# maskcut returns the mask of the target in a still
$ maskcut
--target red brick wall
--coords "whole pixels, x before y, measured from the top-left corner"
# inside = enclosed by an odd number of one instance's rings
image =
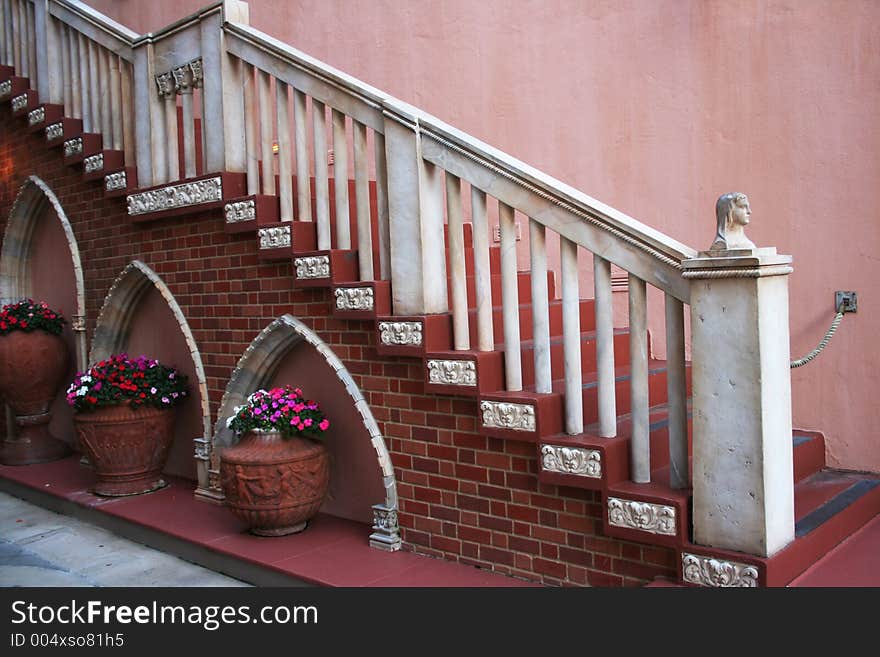
[[[212,413],[216,412],[227,381],[243,351],[265,326],[284,313],[292,313],[316,331],[344,362],[365,395],[382,430],[396,470],[400,503],[400,522],[405,549],[488,568],[549,584],[638,585],[659,575],[674,576],[674,552],[602,537],[599,493],[538,484],[536,446],[478,435],[475,401],[425,394],[420,361],[376,356],[373,323],[329,318],[329,290],[293,290],[292,263],[260,264],[255,235],[228,236],[223,230],[221,210],[137,226],[127,222],[124,199],[104,199],[100,182],[81,182],[81,169],[63,165],[60,151],[46,149],[42,134],[29,135],[6,109],[0,111],[0,228],[4,227],[15,194],[27,175],[37,174],[54,190],[66,212],[76,236],[84,268],[89,337],[109,286],[130,260],[141,259],[165,281],[186,316],[200,349],[207,377]]]

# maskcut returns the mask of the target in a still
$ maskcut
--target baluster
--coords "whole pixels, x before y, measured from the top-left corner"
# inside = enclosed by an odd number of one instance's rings
[[[630,375],[632,432],[630,444],[631,476],[633,482],[640,483],[650,482],[650,439],[649,416],[647,335],[647,307],[646,282],[629,273],[629,308],[631,377]]]
[[[355,193],[359,270],[360,280],[365,281],[375,279],[374,271],[372,241],[372,233],[369,198],[369,178],[367,148],[367,126],[353,119],[353,133],[355,184]]]
[[[377,212],[377,227],[379,246],[380,280],[391,280],[390,230],[388,196],[388,184],[385,139],[383,134],[374,131],[375,172],[376,180]]]
[[[293,175],[291,158],[292,154],[292,146],[290,136],[290,109],[288,85],[276,78],[276,101],[277,135],[279,147],[279,179],[280,217],[281,221],[293,221],[293,202],[292,179]]]
[[[258,110],[256,106],[254,69],[252,65],[242,62],[243,72],[244,116],[245,127],[247,186],[248,195],[257,195],[260,189],[259,170],[259,142],[257,138],[257,120]]]
[[[75,31],[67,27],[68,37],[68,55],[70,68],[71,86],[71,98],[72,106],[70,110],[72,118],[83,119],[83,102],[81,72],[81,61],[79,47],[79,40]]]
[[[175,87],[181,98],[182,112],[182,120],[184,167],[183,178],[191,178],[196,176],[196,160],[193,87],[192,69],[187,65],[179,67],[172,70],[175,81]]]
[[[422,277],[424,308],[426,314],[448,312],[447,284],[443,211],[443,185],[441,168],[418,157],[417,163],[419,167],[419,201]]]
[[[270,74],[258,69],[257,77],[259,100],[260,134],[262,169],[262,189],[264,195],[274,195],[276,191],[274,171],[274,155],[272,145],[272,120],[270,82]]]
[[[615,437],[617,432],[616,421],[616,405],[614,348],[612,290],[610,262],[594,254],[594,299],[597,353],[597,382],[599,437]]]
[[[462,201],[461,194],[461,182],[459,178],[447,172],[446,177],[446,188],[449,252],[449,263],[451,270],[451,287],[454,340],[454,350],[470,350],[469,324],[467,296],[466,273]]]
[[[521,368],[519,312],[517,272],[517,262],[514,209],[503,202],[499,202],[499,213],[501,240],[502,303],[505,352],[505,362],[506,384],[508,391],[522,391],[522,372]]]
[[[89,65],[89,48],[87,40],[83,35],[78,33],[77,36],[77,60],[80,65],[80,74],[81,90],[80,95],[82,106],[83,131],[87,133],[95,132],[93,123],[92,104],[90,99],[91,87]]]
[[[308,144],[307,114],[306,94],[294,88],[293,92],[294,108],[294,130],[296,161],[297,201],[298,221],[312,221],[311,190]]]
[[[584,422],[583,418],[580,307],[578,272],[578,252],[576,243],[560,236],[562,293],[563,335],[565,391],[565,427],[568,434],[575,435],[583,432]]]
[[[0,56],[2,56],[4,65],[12,66],[14,60],[12,52],[11,21],[10,11],[11,7],[6,1],[0,3],[0,30],[2,30],[3,42],[2,47],[0,47]]]
[[[331,115],[333,134],[334,176],[335,217],[336,223],[337,248],[344,249],[350,249],[351,245],[348,182],[348,155],[345,120],[345,115],[333,108]]]
[[[62,101],[65,116],[73,116],[73,107],[72,76],[70,50],[69,44],[70,38],[68,27],[62,23],[59,23],[60,39],[59,43],[61,55],[62,78],[63,90]]]
[[[19,21],[20,17],[20,3],[16,1],[11,6],[11,41],[13,46],[12,51],[12,56],[13,65],[16,71],[16,75],[24,77],[25,73],[22,66],[21,47],[22,49],[22,34]]]
[[[110,75],[109,51],[95,44],[98,62],[100,98],[101,131],[103,138],[103,147],[107,149],[111,148],[113,141],[112,128],[113,126],[111,114],[111,95],[110,88],[111,84]]]
[[[25,2],[25,24],[27,29],[26,36],[26,51],[31,89],[38,89],[39,84],[36,57],[36,42],[35,25],[34,8],[33,4],[29,2]],[[40,99],[44,103],[46,99]]]
[[[472,185],[471,190],[472,224],[472,243],[474,255],[475,298],[476,308],[477,334],[477,348],[481,351],[494,351],[494,330],[489,243],[489,231],[487,211],[486,193]]]
[[[98,60],[97,44],[88,39],[86,48],[88,55],[89,86],[88,95],[90,109],[92,128],[92,132],[97,133],[101,133],[102,129],[100,109],[100,74]]]
[[[326,127],[325,104],[312,98],[312,109],[314,141],[315,175],[316,215],[317,221],[317,245],[319,250],[329,250],[331,246],[330,217],[329,210],[329,195],[327,149]]]
[[[126,166],[135,166],[136,159],[135,150],[135,126],[133,114],[133,97],[131,64],[120,58],[119,62],[120,72],[122,129],[123,137],[124,162]]]
[[[164,99],[165,138],[167,175],[169,182],[178,180],[180,176],[178,119],[177,106],[177,91],[172,74],[169,72],[164,74],[167,82]]]
[[[545,227],[529,217],[531,276],[532,312],[535,378],[536,393],[550,393],[552,389],[552,377],[550,353],[549,298],[547,279],[546,233]]]
[[[685,372],[685,340],[682,302],[667,293],[665,299],[667,359],[667,383],[669,427],[670,475],[670,487],[677,489],[689,487],[687,407],[687,396]]]

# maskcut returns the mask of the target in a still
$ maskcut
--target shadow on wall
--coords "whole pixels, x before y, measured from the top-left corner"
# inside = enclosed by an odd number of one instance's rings
[[[317,401],[331,422],[331,426],[324,440],[331,457],[330,488],[321,512],[361,522],[373,523],[372,505],[385,499],[382,476],[370,435],[359,412],[345,386],[323,356],[310,344],[301,341],[283,357],[269,387],[288,385],[301,388],[305,397]]]

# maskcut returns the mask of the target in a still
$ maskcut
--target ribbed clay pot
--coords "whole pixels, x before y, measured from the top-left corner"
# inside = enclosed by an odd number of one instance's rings
[[[285,438],[275,431],[250,431],[235,445],[222,450],[220,472],[221,486],[225,496],[225,503],[236,516],[248,524],[250,532],[260,536],[281,536],[302,531],[312,517],[316,515],[326,495],[329,484],[329,455],[323,443],[306,438],[295,437]]]
[[[100,408],[93,411],[75,413],[74,420],[80,443],[94,468],[96,479],[93,493],[103,496],[123,496],[147,493],[166,485],[161,476],[173,439],[173,427],[174,413],[172,408],[132,407],[127,404]]]
[[[66,373],[68,365],[68,348],[61,337],[39,330],[30,332],[14,331],[0,336],[0,394],[16,415],[17,437],[7,437],[0,447],[0,463],[7,465],[22,465],[52,461],[68,455],[71,451],[68,445],[50,434],[48,426],[51,419],[50,407]]]

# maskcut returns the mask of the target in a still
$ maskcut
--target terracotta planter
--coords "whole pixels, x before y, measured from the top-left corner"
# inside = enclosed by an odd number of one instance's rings
[[[7,465],[22,465],[52,461],[68,455],[71,450],[67,444],[51,435],[48,428],[51,417],[49,409],[66,373],[68,365],[68,349],[62,338],[42,331],[14,331],[0,336],[0,394],[16,414],[17,436],[7,438],[0,447],[0,463]]]
[[[284,438],[277,432],[252,432],[245,435],[237,445],[222,450],[220,476],[226,504],[235,515],[247,523],[251,532],[261,536],[280,536],[302,531],[310,520],[318,511],[326,495],[329,484],[329,456],[325,446],[320,442],[298,437]]]
[[[74,414],[74,421],[80,442],[95,471],[97,481],[92,492],[104,496],[122,496],[146,493],[165,486],[161,476],[173,438],[173,408],[159,409],[148,407],[131,407],[127,404]]]

